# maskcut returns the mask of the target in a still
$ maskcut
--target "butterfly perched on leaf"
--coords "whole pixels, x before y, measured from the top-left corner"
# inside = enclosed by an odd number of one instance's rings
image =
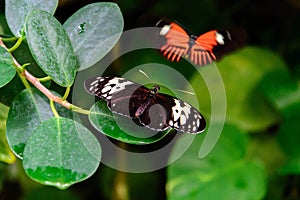
[[[204,117],[202,116],[200,112],[189,104],[179,99],[169,95],[160,93],[159,92],[160,87],[156,85],[151,89],[139,84],[123,78],[113,77],[95,77],[85,81],[85,88],[87,92],[105,100],[110,110],[114,113],[128,117],[138,121],[141,125],[157,131],[162,131],[168,128],[173,128],[181,132],[196,134],[204,131],[206,124]]]
[[[189,59],[193,63],[200,66],[210,64],[215,61],[219,60],[226,54],[242,47],[245,45],[246,36],[245,32],[241,29],[213,30],[205,33],[199,36],[187,33],[185,29],[177,23],[166,19],[161,19],[156,25],[160,28],[159,35],[165,39],[165,43],[161,46],[160,50],[165,57],[170,60],[176,62],[180,61],[182,57]]]

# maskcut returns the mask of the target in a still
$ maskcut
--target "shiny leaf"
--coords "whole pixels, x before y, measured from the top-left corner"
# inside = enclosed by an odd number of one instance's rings
[[[2,47],[0,47],[0,72],[1,76],[0,81],[0,87],[2,87],[12,80],[16,73],[16,71],[13,65],[14,63],[12,58],[8,52]]]
[[[37,127],[40,123],[54,116],[50,107],[48,98],[36,89],[32,88],[31,90],[26,89],[21,92],[13,101],[10,108],[7,121],[6,127],[7,137],[10,147],[19,158],[23,158],[23,151],[27,141],[29,137],[32,133]],[[58,112],[63,116],[67,116],[72,118],[72,112],[68,111],[67,109],[57,105]]]
[[[104,57],[112,48],[116,43],[121,35],[123,28],[124,24],[122,15],[120,10],[117,4],[113,3],[105,2],[100,2],[98,3],[90,4],[84,7],[79,10],[74,14],[64,23],[64,27],[66,30],[72,42],[75,52],[80,64],[79,70],[85,69],[91,66]]]
[[[33,10],[27,19],[25,28],[26,36],[28,42],[29,48],[33,56],[38,64],[43,70],[49,76],[58,84],[65,87],[72,85],[75,78],[76,72],[78,68],[78,63],[70,40],[65,30],[61,24],[50,14],[44,11],[37,10]]]
[[[21,36],[20,32],[25,22],[26,18],[30,12],[31,10],[35,9],[44,10],[48,12],[53,14],[58,4],[58,0],[49,0],[45,1],[41,0],[5,0],[5,13],[6,19],[10,29],[16,37],[17,36]]]
[[[91,107],[90,112],[89,119],[92,125],[98,130],[104,134],[113,138],[120,141],[132,144],[142,145],[143,144],[147,144],[155,142],[159,140],[168,134],[168,130],[160,132],[154,131],[148,128],[139,126],[129,118],[121,116],[117,114],[114,114],[109,110],[105,101],[99,101]]]
[[[58,118],[54,117],[43,122],[37,127],[29,138],[25,147],[24,151],[23,166],[27,174],[34,180],[43,184],[57,187],[61,189],[65,189],[71,185],[90,177],[96,170],[99,165],[101,156],[101,149],[97,140],[93,134],[79,123],[67,118],[59,117]]]

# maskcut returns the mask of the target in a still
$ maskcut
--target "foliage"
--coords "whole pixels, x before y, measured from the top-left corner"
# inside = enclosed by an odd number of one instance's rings
[[[21,190],[15,199],[88,199],[97,197],[105,199],[207,199],[299,199],[299,179],[300,166],[299,129],[300,111],[299,68],[297,40],[293,41],[293,33],[286,31],[298,26],[276,22],[276,27],[283,31],[275,31],[265,26],[266,15],[256,9],[263,7],[263,1],[256,7],[255,2],[241,1],[226,4],[213,1],[195,1],[186,12],[177,12],[187,8],[186,1],[175,2],[167,0],[157,2],[143,1],[137,2],[133,1],[113,3],[93,3],[81,8],[61,24],[61,20],[53,16],[63,3],[57,1],[5,0],[5,17],[0,13],[0,40],[4,42],[0,47],[0,199],[12,198]],[[169,62],[155,51],[147,49],[127,53],[113,63],[103,74],[122,76],[123,74],[133,80],[141,80],[141,74],[132,70],[133,66],[148,63],[143,69],[154,82],[166,85],[170,88],[177,89],[179,79],[175,78],[153,63],[161,63],[169,66],[184,75],[190,82],[182,90],[193,90],[195,95],[185,93],[176,95],[195,106],[199,105],[199,109],[208,120],[207,131],[197,136],[178,135],[174,136],[172,131],[165,131],[155,135],[149,130],[134,131],[130,126],[132,120],[115,115],[109,111],[104,101],[93,102],[88,105],[87,95],[80,95],[79,102],[71,102],[76,84],[84,85],[78,76],[79,72],[97,75],[93,66],[100,60],[99,68],[122,47],[122,41],[115,46],[121,36],[124,24],[121,10],[127,19],[137,18],[134,14],[140,16],[141,9],[162,16],[166,14],[185,24],[196,33],[209,29],[233,24],[246,25],[250,45],[237,52],[227,56],[216,65],[205,66],[195,70],[185,61],[174,63]],[[134,153],[150,153],[168,144],[175,136],[176,142],[169,155],[161,155],[155,160],[138,163],[123,155],[107,149],[98,139],[106,135],[116,146]],[[112,162],[112,157],[117,157],[119,165],[152,165],[156,162],[169,162],[170,166],[160,171],[139,174],[121,172],[100,164],[101,160]],[[287,7],[272,1],[265,8],[276,5],[288,17]],[[219,130],[220,126],[222,132],[214,131],[218,140],[210,141],[208,130]],[[202,153],[204,148],[213,150],[207,155]],[[299,9],[294,1],[289,2],[295,10]],[[62,191],[42,185],[48,185],[67,190]],[[192,144],[187,150],[183,149],[191,140]],[[161,92],[170,93],[168,89],[161,88]],[[126,21],[128,27],[137,25]],[[97,135],[92,134],[93,130],[97,130]],[[137,36],[131,40],[139,40]]]
[[[8,114],[2,118],[6,119],[6,130],[2,128],[1,134],[6,136],[11,149],[22,161],[24,169],[27,175],[38,182],[64,189],[75,183],[87,178],[93,174],[99,165],[101,156],[101,148],[95,136],[86,128],[82,125],[78,116],[71,112],[71,110],[83,113],[85,111],[67,102],[70,89],[74,82],[79,66],[87,68],[106,54],[114,45],[120,36],[123,26],[123,20],[119,9],[115,3],[96,3],[83,8],[70,18],[72,22],[66,22],[65,28],[53,15],[58,2],[54,0],[46,4],[35,1],[6,1],[6,16],[8,24],[15,37],[1,39],[6,43],[15,43],[12,47],[8,48],[1,42],[1,87],[10,87],[9,83],[13,78],[17,74],[26,88],[13,97]],[[26,42],[29,51],[37,65],[47,76],[39,79],[26,70],[31,63],[19,64],[17,56],[15,61],[12,53],[19,48],[20,44]],[[72,44],[78,44],[78,40],[85,41],[91,40],[97,40],[100,46],[106,46],[106,51],[100,48],[94,49],[84,49],[92,63],[83,62],[81,56],[77,57]],[[47,81],[51,80],[60,86],[67,88],[63,97],[41,84],[44,80]],[[73,33],[84,17],[87,23],[83,34],[77,32],[75,37]],[[4,162],[11,163],[14,159],[7,147],[1,153],[6,154]],[[93,16],[86,18],[88,12],[101,13],[99,20]],[[106,29],[95,29],[105,23]],[[114,36],[108,41],[106,40],[107,34]],[[107,22],[107,16],[115,18]],[[90,35],[102,35],[99,39]],[[96,28],[90,29],[94,24],[96,24]],[[30,81],[36,88],[32,87],[29,83]],[[19,9],[19,5],[25,5]],[[83,48],[75,45],[75,48]],[[91,59],[92,54],[96,55]],[[55,106],[54,102],[59,103]],[[5,148],[5,140],[3,142]]]
[[[265,194],[265,186],[266,182],[263,167],[258,163],[245,159],[245,154],[248,141],[247,135],[233,126],[225,125],[221,136],[218,143],[210,154],[205,159],[199,160],[194,160],[197,156],[200,144],[203,142],[203,138],[197,138],[189,150],[169,168],[169,177],[167,185],[167,191],[169,194],[170,199],[230,199],[234,198],[241,199],[261,199]],[[181,147],[179,146],[174,146],[174,151]],[[189,166],[185,164],[189,162]],[[224,191],[222,192],[215,192],[217,191]]]

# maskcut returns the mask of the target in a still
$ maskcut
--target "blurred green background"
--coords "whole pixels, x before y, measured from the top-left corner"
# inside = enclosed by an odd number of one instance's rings
[[[64,191],[38,184],[28,178],[23,171],[21,162],[17,161],[13,164],[0,163],[0,199],[44,200],[57,199],[197,199],[290,199],[300,199],[300,131],[299,127],[300,117],[300,92],[299,88],[300,72],[300,0],[251,0],[197,0],[192,1],[184,0],[154,0],[150,1],[140,0],[123,0],[115,1],[119,6],[123,14],[125,25],[124,30],[128,30],[139,26],[139,22],[152,17],[166,17],[178,21],[195,34],[200,34],[212,29],[231,27],[239,27],[244,28],[248,35],[247,47],[227,56],[217,64],[225,85],[227,101],[226,123],[219,141],[211,153],[204,160],[197,160],[198,152],[203,139],[201,135],[197,136],[191,148],[177,161],[167,168],[152,172],[139,174],[123,173],[102,165],[92,177],[85,181],[77,184]],[[191,84],[196,91],[201,111],[206,117],[211,115],[209,95],[203,79],[191,70],[186,70],[187,62],[171,63],[155,52],[131,52],[113,64],[108,73],[117,75],[121,75],[134,66],[143,63],[158,61],[170,65],[189,78]],[[83,6],[97,1],[69,0],[62,0],[54,16],[62,23],[71,15]],[[174,136],[170,135],[156,144],[139,147],[133,145],[125,147],[135,151],[147,151],[158,148],[167,143]],[[0,33],[7,33],[4,12],[4,0],[0,0]],[[4,123],[8,108],[1,108],[0,123],[0,129],[1,137],[5,136]],[[209,76],[212,72],[208,66],[200,69],[202,74]],[[175,145],[174,151],[180,150],[180,146]],[[215,84],[216,91],[222,86]]]

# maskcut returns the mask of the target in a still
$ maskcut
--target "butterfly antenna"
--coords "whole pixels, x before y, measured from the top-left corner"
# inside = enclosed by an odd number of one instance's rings
[[[193,95],[195,95],[195,93],[185,90],[178,89],[174,89],[177,91],[188,94]],[[154,81],[142,70],[140,70],[138,71],[142,74],[148,79],[152,82]],[[163,85],[162,87],[164,87]]]
[[[142,70],[140,70],[138,71],[142,74],[148,79],[152,82],[154,81]]]
[[[188,91],[184,90],[176,89],[177,91],[188,94],[193,95],[195,95],[195,93]]]

